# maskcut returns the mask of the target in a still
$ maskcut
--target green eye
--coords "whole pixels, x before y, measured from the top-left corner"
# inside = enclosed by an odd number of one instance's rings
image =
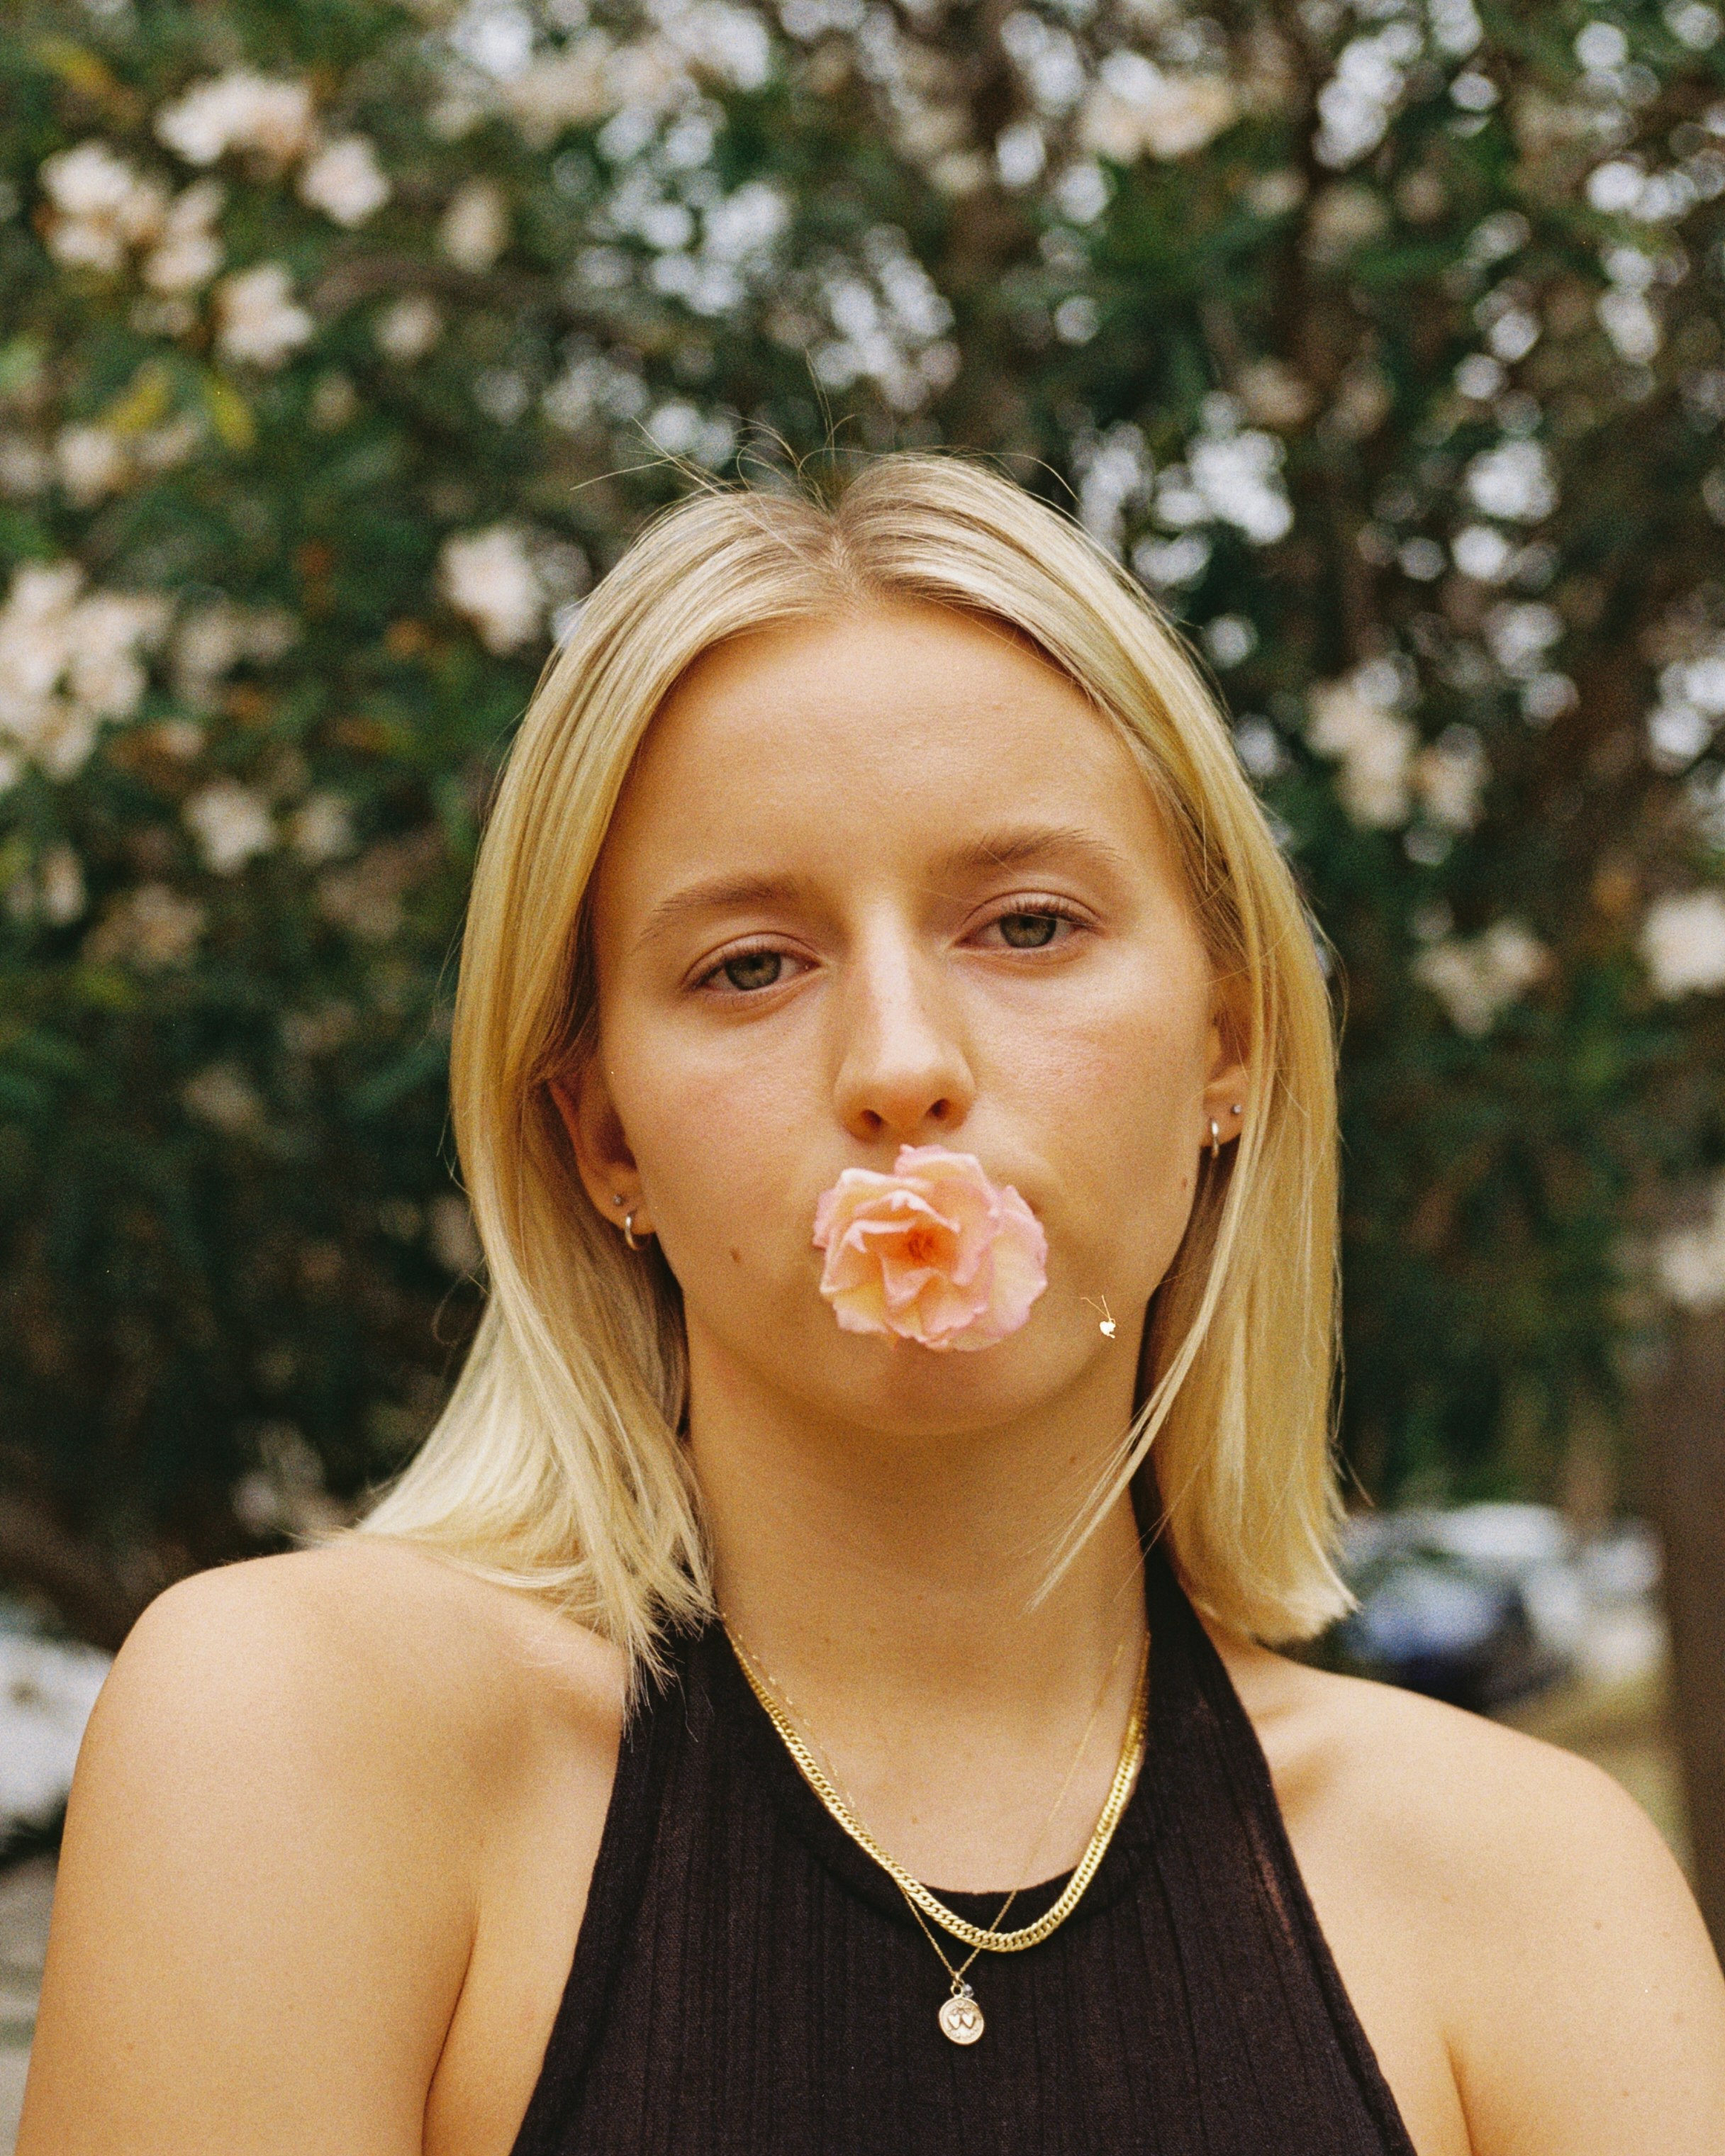
[[[742,953],[726,962],[721,970],[731,986],[739,990],[757,990],[776,984],[783,970],[783,955],[769,949]]]
[[[1000,917],[998,924],[1007,944],[1014,948],[1029,949],[1045,947],[1052,942],[1058,923],[1057,916],[1050,914],[1032,913],[1013,913]]]

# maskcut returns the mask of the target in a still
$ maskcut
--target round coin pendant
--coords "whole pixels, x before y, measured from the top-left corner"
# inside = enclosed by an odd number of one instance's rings
[[[967,1988],[965,1991],[949,1997],[938,2010],[938,2019],[941,2030],[952,2042],[961,2046],[969,2046],[979,2040],[984,2030],[984,2020],[980,2009]]]

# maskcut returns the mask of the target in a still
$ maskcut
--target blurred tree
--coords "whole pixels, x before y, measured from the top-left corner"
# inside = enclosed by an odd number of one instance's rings
[[[1593,1460],[1663,1304],[1725,1302],[1725,1225],[1626,1242],[1630,1201],[1719,1162],[1725,942],[1725,39],[1713,5],[1142,0],[18,0],[0,57],[0,1571],[108,1640],[157,1582],[328,1515],[402,1458],[428,1424],[475,1308],[471,1234],[442,1151],[447,988],[465,876],[495,764],[553,637],[647,512],[685,482],[660,451],[713,469],[902,443],[973,447],[1077,511],[1187,625],[1237,714],[1236,738],[1336,949],[1346,1001],[1348,1450],[1377,1493],[1549,1493],[1576,1432]]]

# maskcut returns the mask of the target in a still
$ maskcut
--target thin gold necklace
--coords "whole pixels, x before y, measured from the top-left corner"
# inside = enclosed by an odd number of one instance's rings
[[[837,1824],[894,1880],[951,1979],[952,1991],[937,2014],[940,2028],[955,2044],[973,2044],[983,2034],[984,2020],[965,1974],[982,1950],[1015,1953],[1044,1941],[1071,1914],[1105,1856],[1141,1768],[1147,1736],[1150,1640],[1146,1633],[1134,1696],[1116,1773],[1088,1844],[1061,1895],[1040,1918],[1012,1933],[997,1928],[1024,1883],[1012,1890],[989,1928],[973,1926],[943,1904],[881,1847],[857,1816],[790,1718],[794,1706],[720,1613],[748,1684],[803,1775]],[[1025,1866],[1028,1872],[1076,1772],[1125,1643],[1122,1636],[1068,1774]],[[973,1950],[955,1969],[924,1919],[926,1914]]]

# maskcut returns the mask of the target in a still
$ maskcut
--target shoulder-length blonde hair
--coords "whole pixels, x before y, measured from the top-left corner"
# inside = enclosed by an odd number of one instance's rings
[[[1194,1602],[1227,1627],[1271,1641],[1309,1636],[1350,1601],[1332,1562],[1340,1508],[1331,1446],[1335,1348],[1336,1131],[1332,1019],[1309,921],[1215,706],[1178,639],[1132,579],[1075,524],[993,471],[957,455],[897,452],[866,461],[831,501],[803,488],[705,487],[658,516],[589,598],[568,640],[547,665],[515,743],[480,854],[465,932],[451,1050],[452,1114],[462,1170],[487,1266],[489,1304],[449,1404],[423,1448],[357,1530],[414,1539],[495,1580],[536,1591],[624,1648],[635,1668],[657,1662],[664,1630],[711,1612],[707,1554],[682,1443],[687,1377],[680,1297],[660,1257],[631,1252],[584,1195],[549,1087],[591,1050],[595,1020],[584,900],[619,793],[653,715],[691,662],[727,637],[895,596],[968,610],[1020,631],[1116,725],[1168,815],[1217,978],[1227,979],[1250,1080],[1239,1143],[1206,1165],[1181,1251],[1152,1305],[1136,1415],[1076,1536],[1125,1488],[1150,1454],[1175,1561]]]

